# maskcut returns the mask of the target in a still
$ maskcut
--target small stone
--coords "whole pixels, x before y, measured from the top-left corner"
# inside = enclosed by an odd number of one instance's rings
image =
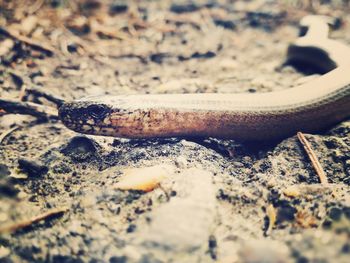
[[[116,189],[125,190],[137,190],[147,192],[151,191],[157,187],[158,187],[161,181],[166,178],[169,174],[173,173],[173,167],[166,165],[157,165],[153,166],[144,168],[138,168],[126,169],[123,171],[123,175],[121,179],[115,186]]]
[[[73,53],[77,52],[78,51],[78,47],[80,47],[75,43],[70,43],[72,44],[68,44],[67,47],[68,52]]]
[[[10,249],[7,248],[3,246],[0,246],[0,259],[3,259],[9,256],[11,252]]]
[[[85,136],[75,136],[69,141],[67,145],[62,148],[61,151],[64,154],[68,156],[72,159],[77,162],[83,162],[88,161],[94,158],[97,150],[97,143],[91,139]]]
[[[300,192],[297,186],[290,186],[283,190],[284,195],[289,196],[287,197],[292,197],[294,198],[300,196]]]
[[[134,224],[130,224],[127,229],[126,231],[127,233],[131,233],[135,231],[136,227],[136,225]]]
[[[184,253],[190,251],[194,251],[202,247],[208,249],[208,243],[216,216],[216,199],[215,188],[212,181],[213,174],[211,172],[197,168],[185,169],[181,174],[174,176],[174,183],[173,188],[178,194],[152,212],[149,216],[151,220],[148,226],[139,228],[139,239],[137,243],[150,250],[172,251],[178,253]],[[210,245],[214,249],[215,243],[212,237]]]

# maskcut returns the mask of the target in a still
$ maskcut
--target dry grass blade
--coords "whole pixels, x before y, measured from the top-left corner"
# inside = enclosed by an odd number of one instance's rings
[[[14,127],[12,128],[7,130],[0,135],[0,145],[1,145],[4,139],[8,136],[14,131],[18,129],[20,127]]]
[[[46,219],[63,214],[64,212],[68,211],[68,208],[63,207],[65,208],[57,208],[50,210],[46,212],[25,220],[11,224],[6,226],[0,227],[0,234],[5,233],[11,233],[30,226],[33,224]]]
[[[269,204],[267,208],[266,207],[266,212],[269,220],[269,224],[267,229],[265,233],[268,235],[271,233],[272,229],[274,226],[276,222],[277,215],[276,210],[272,204]]]
[[[326,185],[328,185],[328,180],[326,175],[318,159],[309,142],[306,138],[303,133],[299,132],[297,134],[299,140],[302,144],[306,152],[309,157],[314,168],[320,180],[321,184]]]

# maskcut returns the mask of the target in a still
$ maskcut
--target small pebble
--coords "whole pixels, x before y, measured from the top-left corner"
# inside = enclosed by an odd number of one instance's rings
[[[74,136],[68,143],[68,144],[61,149],[61,152],[66,155],[73,159],[74,161],[79,162],[83,162],[88,161],[95,156],[97,149],[97,143],[91,139],[87,137],[83,136]]]
[[[125,190],[137,190],[147,192],[151,191],[158,187],[161,181],[173,173],[173,167],[166,165],[159,165],[143,168],[138,168],[126,169],[123,171],[123,175],[121,179],[115,186],[116,189]]]
[[[289,197],[294,197],[292,198],[300,196],[300,192],[297,186],[290,186],[283,190],[284,195],[288,196]]]
[[[0,246],[0,259],[4,259],[8,256],[9,256],[11,252],[10,249],[7,248],[3,246]]]

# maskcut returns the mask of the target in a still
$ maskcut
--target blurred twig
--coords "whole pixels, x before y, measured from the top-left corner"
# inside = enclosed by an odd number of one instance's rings
[[[56,117],[57,119],[57,109],[50,107],[30,102],[24,102],[8,99],[0,99],[0,109],[4,110],[7,113],[12,113],[30,115],[36,117],[41,120],[46,120],[51,117]]]
[[[306,152],[309,157],[314,168],[320,180],[321,184],[326,185],[328,184],[328,181],[325,173],[316,155],[307,139],[305,137],[303,133],[299,132],[297,134],[299,140],[302,144]]]
[[[16,39],[32,47],[43,51],[48,55],[50,56],[54,54],[54,48],[50,46],[43,43],[39,43],[39,42],[29,38],[25,36],[20,35],[17,33],[9,29],[5,29],[4,27],[0,27],[0,34],[4,35],[13,39]]]
[[[29,94],[35,96],[36,98],[40,98],[40,97],[44,98],[49,101],[53,103],[58,107],[60,107],[64,102],[64,100],[50,94],[44,92],[35,88],[27,88],[25,91],[26,94]]]
[[[46,212],[28,219],[15,223],[6,226],[0,227],[0,234],[5,233],[9,233],[17,231],[17,230],[25,228],[30,226],[33,224],[38,222],[52,217],[57,216],[62,214],[68,210],[69,209],[65,207],[63,208],[58,208],[52,209]]]
[[[16,126],[12,128],[7,130],[0,135],[0,145],[1,145],[4,139],[8,136],[14,131],[18,129],[19,127]]]

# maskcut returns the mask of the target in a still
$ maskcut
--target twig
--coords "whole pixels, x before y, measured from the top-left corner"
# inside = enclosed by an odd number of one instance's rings
[[[22,102],[9,99],[0,99],[0,109],[5,110],[7,114],[8,113],[13,113],[29,115],[36,117],[41,120],[46,120],[51,117],[57,117],[57,109],[50,107],[30,102]]]
[[[4,139],[11,134],[11,133],[19,128],[20,127],[16,126],[14,127],[9,129],[4,132],[0,135],[0,145],[1,145]]]
[[[306,152],[309,157],[314,168],[318,176],[321,183],[321,184],[326,185],[328,185],[328,180],[326,175],[316,155],[307,139],[305,137],[303,133],[299,132],[297,134],[299,140],[302,144]]]
[[[25,220],[15,223],[2,227],[0,227],[0,234],[5,233],[9,233],[14,232],[20,229],[22,229],[31,226],[31,225],[40,221],[60,215],[69,210],[68,208],[64,207],[62,208],[58,208],[52,209],[46,212]]]
[[[0,33],[13,39],[16,39],[34,48],[44,51],[47,55],[52,56],[54,53],[54,48],[52,47],[29,38],[25,36],[20,35],[17,33],[9,29],[6,29],[2,27],[0,27]]]
[[[27,88],[25,91],[26,94],[31,94],[35,96],[37,98],[42,97],[55,104],[56,104],[57,107],[60,107],[64,102],[64,100],[53,95],[46,93],[35,88]]]

